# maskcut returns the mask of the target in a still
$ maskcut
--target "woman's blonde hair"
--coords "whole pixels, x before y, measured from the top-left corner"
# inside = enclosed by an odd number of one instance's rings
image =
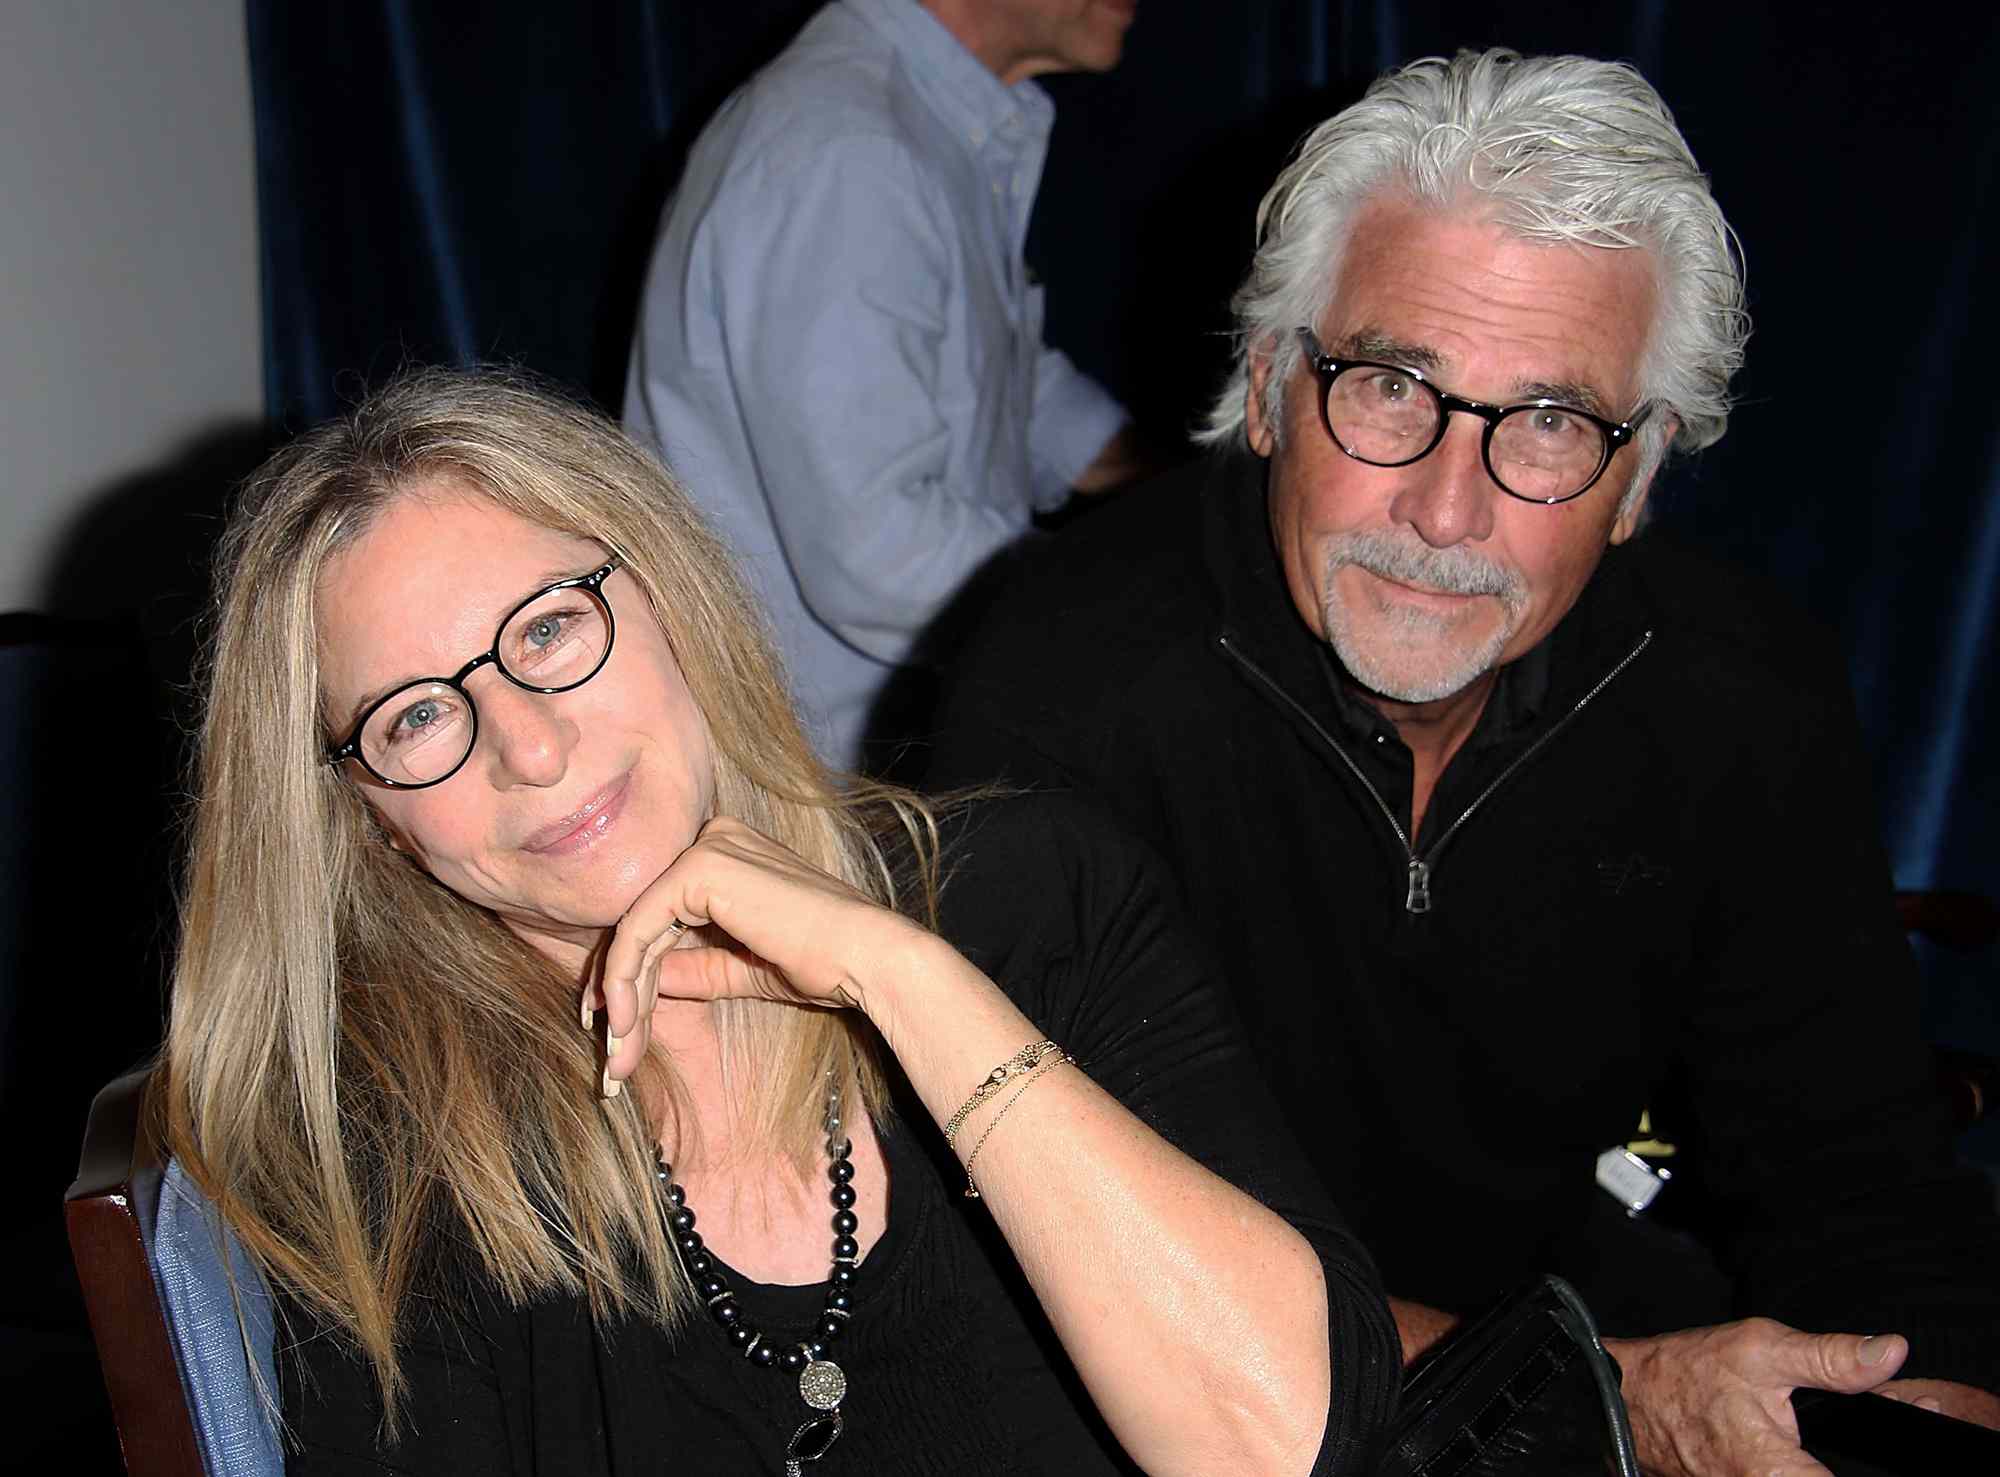
[[[395,1343],[407,1298],[447,1242],[477,1261],[513,1302],[547,1291],[586,1296],[597,1317],[634,1314],[670,1324],[691,1304],[652,1189],[653,1145],[662,1128],[680,1138],[672,1073],[656,1052],[621,1099],[600,1101],[598,1045],[575,1024],[578,987],[483,909],[458,898],[388,846],[348,768],[326,765],[315,609],[326,566],[415,485],[451,485],[550,530],[594,540],[620,555],[667,639],[711,735],[718,806],[887,904],[915,891],[920,917],[935,911],[935,821],[918,801],[884,787],[837,784],[804,739],[758,612],[672,474],[610,423],[508,371],[411,372],[274,455],[247,483],[219,551],[179,948],[160,1093],[167,1141],[272,1279],[371,1362],[392,1424],[401,1382]],[[727,1081],[744,1085],[742,1131],[803,1163],[817,1151],[828,1076],[879,1115],[885,1089],[867,1031],[849,1015],[735,1000],[720,1007]],[[879,837],[892,835],[922,884],[901,888]],[[667,1124],[648,1123],[638,1103],[666,1103]]]

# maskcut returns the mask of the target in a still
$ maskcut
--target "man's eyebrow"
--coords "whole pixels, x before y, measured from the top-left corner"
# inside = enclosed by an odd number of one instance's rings
[[[1379,330],[1365,328],[1342,339],[1338,347],[1329,351],[1336,359],[1351,358],[1381,361],[1416,370],[1432,379],[1448,373],[1450,364],[1438,351],[1427,346],[1402,340]],[[1574,380],[1529,380],[1515,383],[1506,405],[1544,399],[1556,401],[1615,421],[1604,396],[1592,385]]]
[[[496,618],[496,625],[524,603],[553,586],[588,576],[604,566],[605,560],[600,559],[579,570],[573,560],[549,567],[531,578],[522,594],[504,607],[503,613]],[[443,678],[443,673],[420,673],[389,680],[366,692],[351,705],[342,732],[351,735],[363,715],[375,704],[395,691],[414,683]]]
[[[1335,359],[1360,359],[1381,361],[1416,370],[1428,375],[1436,375],[1447,367],[1442,355],[1430,347],[1398,339],[1380,330],[1364,328],[1342,338],[1328,350]]]
[[[1515,393],[1519,400],[1553,400],[1568,406],[1588,411],[1607,420],[1617,420],[1609,411],[1605,399],[1593,386],[1577,381],[1537,381],[1518,384]]]

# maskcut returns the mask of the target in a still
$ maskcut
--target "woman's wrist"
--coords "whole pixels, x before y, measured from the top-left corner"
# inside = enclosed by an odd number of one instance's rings
[[[865,1014],[892,1051],[898,1051],[898,1043],[915,1015],[922,1015],[925,1006],[935,1008],[952,989],[955,975],[974,973],[951,946],[935,934],[907,920],[899,919],[893,935],[870,961],[864,973],[852,974],[855,1008]]]
[[[1038,1034],[998,986],[940,937],[912,926],[909,938],[895,946],[895,954],[884,958],[861,991],[860,1005],[922,1099],[942,1124],[980,1077],[1008,1055],[1035,1040]]]

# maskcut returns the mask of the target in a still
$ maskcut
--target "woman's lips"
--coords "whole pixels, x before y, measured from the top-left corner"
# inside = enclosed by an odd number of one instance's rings
[[[630,779],[629,771],[596,794],[580,808],[532,834],[522,845],[523,850],[540,855],[570,855],[589,849],[613,826],[622,810]]]

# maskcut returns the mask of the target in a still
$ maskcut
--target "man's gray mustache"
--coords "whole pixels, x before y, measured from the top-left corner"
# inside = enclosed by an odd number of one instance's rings
[[[1509,603],[1519,600],[1525,591],[1518,573],[1461,545],[1439,550],[1419,540],[1405,540],[1391,534],[1373,531],[1357,531],[1338,536],[1328,544],[1325,551],[1329,575],[1343,565],[1352,564],[1378,576],[1451,594],[1496,596]]]

